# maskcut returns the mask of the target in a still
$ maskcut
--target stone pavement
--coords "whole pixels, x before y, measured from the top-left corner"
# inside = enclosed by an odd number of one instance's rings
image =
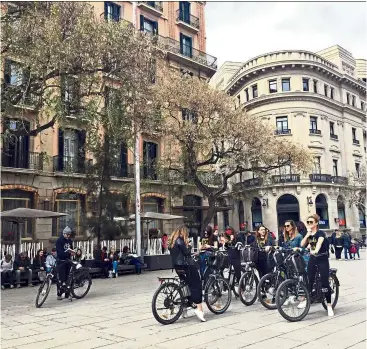
[[[1,291],[1,349],[22,349],[73,348],[84,349],[101,348],[105,349],[172,348],[178,349],[193,348],[246,348],[251,349],[272,348],[295,348],[320,349],[325,348],[342,349],[347,348],[366,349],[366,254],[363,250],[361,254],[362,260],[348,262],[331,260],[331,265],[337,268],[341,285],[339,301],[333,318],[328,318],[321,304],[314,305],[305,320],[297,323],[289,323],[276,312],[267,310],[258,303],[246,308],[239,300],[233,299],[231,306],[225,314],[218,317],[206,311],[207,323],[200,323],[194,315],[186,319],[181,319],[172,325],[164,326],[156,322],[151,311],[152,296],[158,285],[157,276],[167,276],[172,275],[171,271],[147,272],[140,276],[128,275],[108,280],[94,279],[90,293],[82,300],[66,301],[57,301],[55,289],[52,289],[48,299],[41,309],[36,309],[34,304],[37,288],[25,288]]]

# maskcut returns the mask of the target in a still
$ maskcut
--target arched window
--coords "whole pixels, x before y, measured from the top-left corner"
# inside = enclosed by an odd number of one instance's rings
[[[262,224],[262,207],[260,199],[256,197],[254,198],[253,198],[251,207],[252,217],[252,227],[254,231],[258,225]]]
[[[299,210],[299,203],[296,197],[290,194],[284,194],[278,198],[277,205],[278,226],[283,226],[286,220],[292,220],[296,222],[298,222],[300,217]]]
[[[316,212],[320,217],[319,227],[322,229],[328,229],[329,227],[328,207],[328,205],[326,197],[324,194],[318,194],[315,200]]]

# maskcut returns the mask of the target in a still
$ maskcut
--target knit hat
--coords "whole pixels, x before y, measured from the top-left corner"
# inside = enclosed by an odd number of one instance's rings
[[[66,226],[63,231],[63,234],[69,234],[70,235],[72,231],[71,230],[68,226]]]

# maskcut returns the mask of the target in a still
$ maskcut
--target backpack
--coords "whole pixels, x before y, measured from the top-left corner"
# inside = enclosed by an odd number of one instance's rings
[[[354,253],[353,254],[357,252],[357,251],[356,247],[353,243],[350,248],[350,253]]]

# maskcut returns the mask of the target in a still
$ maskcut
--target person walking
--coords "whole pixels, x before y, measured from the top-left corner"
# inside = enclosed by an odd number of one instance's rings
[[[334,316],[331,301],[331,292],[329,284],[329,259],[328,255],[329,245],[326,234],[323,231],[319,230],[319,223],[320,217],[316,214],[309,216],[306,221],[308,229],[306,236],[302,240],[301,246],[304,247],[310,246],[310,259],[307,268],[309,292],[311,294],[317,270],[319,271],[321,279],[322,289],[326,299],[328,316]],[[307,300],[304,300],[298,304],[298,309],[304,309],[307,304]]]
[[[343,240],[341,232],[339,229],[335,230],[335,234],[333,240],[334,250],[335,248],[335,254],[336,260],[341,260],[341,255],[343,248]]]
[[[199,272],[191,256],[191,246],[189,245],[188,232],[186,226],[181,226],[172,233],[169,240],[169,249],[172,261],[172,264],[179,276],[183,271],[186,276],[188,285],[191,292],[189,299],[190,302],[196,304],[196,308],[194,311],[200,321],[205,322],[202,301],[202,287]],[[187,309],[185,309],[183,313],[183,317],[187,317]]]
[[[344,257],[346,262],[348,259],[348,253],[351,260],[352,259],[350,251],[351,243],[351,238],[349,234],[345,231],[342,235],[343,246],[344,252]]]

